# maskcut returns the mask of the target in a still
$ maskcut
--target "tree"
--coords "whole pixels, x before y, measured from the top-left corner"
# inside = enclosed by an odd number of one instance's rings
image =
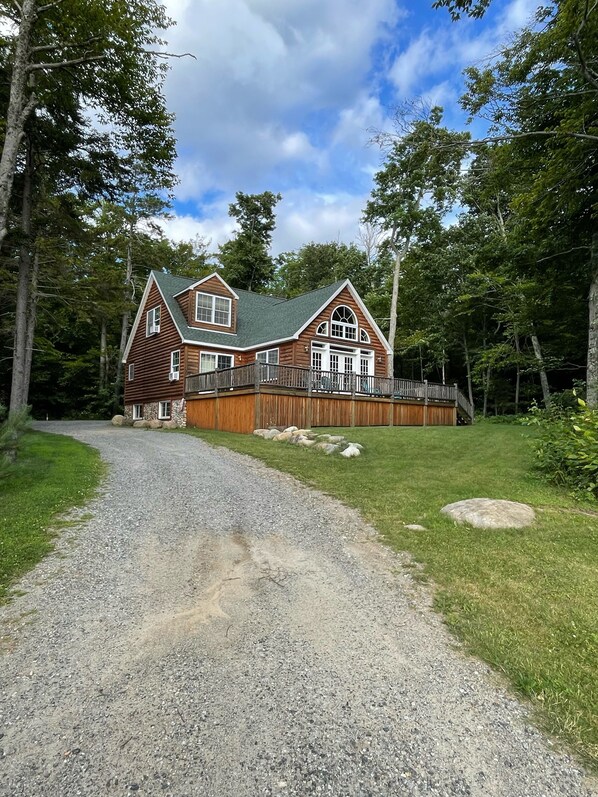
[[[231,285],[248,290],[257,290],[264,289],[272,279],[274,272],[274,263],[270,254],[271,238],[276,225],[274,209],[277,203],[282,199],[281,195],[266,191],[260,194],[246,194],[242,192],[236,192],[236,202],[229,204],[229,215],[236,219],[239,228],[233,239],[220,246],[218,257],[222,267],[222,275]]]
[[[311,242],[300,248],[297,252],[286,253],[276,276],[276,289],[288,297],[299,295],[342,279],[350,279],[360,294],[364,295],[370,289],[375,265],[369,265],[366,252],[360,249],[354,244],[347,245],[339,242],[319,243]]]
[[[383,168],[375,175],[373,192],[364,212],[364,220],[377,225],[387,233],[387,240],[394,256],[394,266],[388,342],[392,350],[388,358],[388,375],[393,376],[398,296],[403,262],[415,241],[425,241],[438,231],[443,216],[452,205],[456,196],[464,145],[469,135],[454,133],[441,126],[442,108],[434,107],[415,120],[400,116],[399,136],[380,139],[388,148],[386,161]]]

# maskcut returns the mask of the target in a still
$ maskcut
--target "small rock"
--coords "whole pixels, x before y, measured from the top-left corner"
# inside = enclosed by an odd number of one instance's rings
[[[297,442],[298,445],[305,447],[310,447],[315,445],[315,441],[306,437],[301,437]]]
[[[329,436],[329,439],[328,437],[330,443],[341,443],[345,442],[345,438],[342,436]]]
[[[123,415],[117,414],[112,417],[111,422],[113,426],[123,426],[124,422],[125,422],[125,418]]]
[[[405,524],[405,528],[410,530],[419,531],[426,531],[427,529],[423,526],[419,524]]]
[[[358,457],[361,453],[359,449],[353,445],[349,445],[348,447],[341,452],[341,456],[347,458]]]
[[[353,446],[357,448],[361,451],[365,450],[364,449],[364,448],[361,444],[357,443],[348,443],[349,446]]]
[[[299,431],[298,430],[298,427],[294,426],[290,426],[285,429],[284,428],[284,432],[290,432],[290,433]]]
[[[253,431],[253,435],[264,438],[265,437],[268,430],[264,429],[256,429]]]
[[[291,438],[293,436],[293,432],[289,431],[290,430],[285,430],[285,431],[277,434],[273,439],[274,441],[281,442],[288,442]]]
[[[324,442],[316,443],[314,447],[319,450],[321,450],[327,455],[332,454],[339,450],[339,446],[329,443]]]
[[[280,435],[280,430],[276,428],[272,428],[272,429],[267,430],[264,435],[263,434],[264,439],[274,439],[279,433]]]

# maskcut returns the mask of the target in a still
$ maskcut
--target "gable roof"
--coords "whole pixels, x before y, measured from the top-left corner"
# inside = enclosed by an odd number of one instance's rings
[[[182,310],[175,297],[198,284],[197,280],[181,277],[158,271],[152,271],[134,323],[123,359],[126,359],[140,320],[151,284],[155,282],[168,309],[183,343],[200,344],[217,348],[247,350],[266,344],[274,344],[297,337],[345,287],[349,289],[386,348],[390,350],[387,342],[349,280],[342,280],[325,287],[319,288],[291,299],[283,299],[238,289],[237,326],[236,333],[221,332],[189,326]]]

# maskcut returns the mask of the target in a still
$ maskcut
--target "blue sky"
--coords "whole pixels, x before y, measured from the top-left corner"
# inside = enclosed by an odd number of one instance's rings
[[[495,0],[487,17],[480,21],[464,20],[453,24],[445,10],[432,10],[432,0],[409,2],[395,0],[166,0],[166,6],[178,25],[169,32],[169,46],[178,52],[193,52],[197,59],[174,60],[166,85],[168,106],[176,115],[179,184],[172,218],[164,224],[168,236],[183,241],[199,235],[210,240],[212,250],[229,238],[234,228],[227,211],[237,189],[249,193],[269,190],[282,193],[273,242],[273,253],[294,249],[311,241],[357,241],[361,213],[370,192],[374,173],[381,164],[381,152],[369,143],[374,130],[391,131],[394,111],[402,102],[419,98],[444,107],[446,125],[462,129],[466,120],[457,103],[463,87],[462,70],[466,65],[485,63],[505,40],[532,16],[538,0]]]

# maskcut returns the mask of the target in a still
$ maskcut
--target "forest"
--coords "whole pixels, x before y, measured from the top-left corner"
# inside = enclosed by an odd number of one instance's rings
[[[192,55],[166,52],[164,35],[172,23],[159,1],[82,0],[2,2],[0,8],[5,23],[0,41],[2,151],[0,173],[0,404],[15,412],[29,404],[36,418],[106,417],[120,408],[122,399],[122,353],[150,268],[197,278],[216,270],[233,286],[287,297],[348,277],[359,291],[395,350],[391,366],[396,376],[458,383],[483,415],[524,412],[533,402],[549,406],[555,394],[576,387],[586,392],[589,407],[598,406],[598,161],[598,4],[583,0],[548,1],[533,20],[486,65],[467,68],[462,108],[487,131],[482,139],[444,126],[442,109],[416,100],[397,108],[393,132],[374,135],[382,160],[362,215],[360,233],[353,243],[307,241],[298,250],[273,256],[271,246],[280,194],[267,190],[255,195],[238,191],[229,211],[237,226],[231,239],[215,249],[209,240],[172,242],[157,223],[170,211],[176,189],[176,141],[164,94],[164,80],[171,59]],[[482,15],[490,2],[438,0],[454,17]]]

